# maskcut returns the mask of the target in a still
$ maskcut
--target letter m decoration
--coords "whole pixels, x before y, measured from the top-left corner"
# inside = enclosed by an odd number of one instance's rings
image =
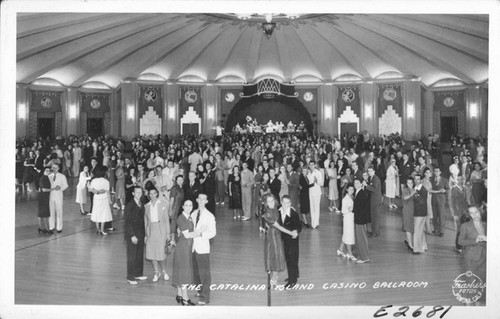
[[[260,81],[257,85],[258,90],[258,94],[263,96],[264,99],[273,99],[276,95],[281,93],[280,90],[280,83],[277,81],[273,79],[269,78]]]
[[[254,96],[261,96],[265,99],[274,99],[277,95],[281,95],[289,97],[298,97],[298,93],[295,90],[293,84],[283,84],[276,80],[271,78],[265,78],[255,84],[244,84],[243,91],[239,96],[243,98],[248,98]]]

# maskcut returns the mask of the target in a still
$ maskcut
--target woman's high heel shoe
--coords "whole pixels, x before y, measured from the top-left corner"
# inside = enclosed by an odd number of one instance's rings
[[[344,257],[342,258],[346,257],[346,254],[343,252],[339,250],[337,250],[337,256]]]
[[[186,300],[182,298],[182,305],[184,306],[188,305],[186,306],[194,306],[197,305],[190,300],[191,299]]]
[[[346,254],[347,259],[353,261],[357,261],[358,259],[352,255]]]
[[[42,233],[46,234],[44,233],[47,233],[47,231],[43,229],[39,228],[38,228],[37,232],[38,230],[38,234]]]
[[[183,299],[182,296],[177,295],[176,298],[177,303],[180,304],[181,304]]]

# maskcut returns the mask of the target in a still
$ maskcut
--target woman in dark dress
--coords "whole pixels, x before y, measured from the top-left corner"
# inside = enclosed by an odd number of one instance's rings
[[[133,167],[126,173],[125,178],[125,206],[132,198],[133,200],[133,190],[136,185],[138,185],[137,183],[137,179],[135,174],[135,170]]]
[[[229,208],[233,210],[234,214],[233,219],[240,219],[242,212],[242,205],[241,182],[241,177],[240,172],[238,166],[233,166],[233,173],[229,176],[228,180],[229,188]]]
[[[408,178],[406,184],[402,189],[403,209],[402,208],[403,225],[402,229],[406,236],[404,241],[407,247],[411,250],[413,250],[413,244],[414,222],[414,196],[415,192],[414,187],[414,182],[412,178]]]
[[[30,185],[34,180],[34,176],[35,170],[34,172],[35,162],[35,155],[33,151],[29,151],[29,155],[28,156],[25,160],[23,165],[24,165],[23,177],[22,184],[23,182],[23,187],[26,187],[26,194],[30,193],[31,191]]]
[[[38,233],[42,233],[53,234],[53,231],[50,230],[48,220],[50,216],[49,200],[50,198],[51,184],[48,176],[51,172],[51,169],[48,167],[44,168],[42,177],[40,179],[39,185],[38,208],[38,220],[39,224]]]
[[[278,209],[278,205],[277,201],[273,195],[269,193],[265,198],[265,203],[262,215],[260,229],[259,227],[260,232],[265,233],[264,253],[265,263],[265,270],[269,273],[271,273],[271,285],[276,285],[278,280],[278,272],[285,270],[286,263],[281,235],[281,232],[285,233],[295,238],[298,235],[296,231],[290,231],[279,225],[278,218],[281,218]]]
[[[214,167],[210,161],[208,161],[204,162],[206,174],[202,185],[204,191],[207,196],[208,202],[205,207],[214,215],[215,215],[215,197],[216,187],[215,170],[212,168]]]
[[[255,174],[254,179],[255,186],[253,191],[252,204],[252,209],[256,216],[260,215],[259,214],[260,205],[261,201],[260,192],[261,187],[263,178],[263,166],[258,164],[257,171]],[[267,185],[267,180],[266,183]]]
[[[175,182],[173,186],[170,191],[170,209],[169,213],[171,221],[172,222],[171,227],[172,231],[176,229],[175,225],[177,218],[181,212],[181,206],[184,200],[184,192],[183,187],[184,179],[182,175],[178,175],[175,179]]]
[[[299,173],[300,177],[299,181],[300,189],[300,211],[303,221],[302,221],[305,226],[309,228],[310,226],[307,220],[307,215],[309,214],[310,210],[309,188],[311,187],[307,178],[308,170],[305,166],[299,169]]]
[[[482,165],[478,162],[474,162],[474,169],[471,173],[469,181],[472,186],[472,203],[478,207],[482,205],[484,200],[485,200],[486,188],[484,184],[483,172],[482,171]]]
[[[195,305],[189,298],[187,292],[187,286],[193,283],[193,276],[192,253],[193,240],[192,238],[201,236],[200,232],[194,231],[194,225],[191,217],[191,213],[193,209],[193,204],[191,200],[185,200],[182,207],[182,213],[176,218],[176,228],[172,230],[172,238],[179,234],[174,252],[173,265],[172,286],[177,287],[177,294],[176,299],[177,303],[184,305]]]

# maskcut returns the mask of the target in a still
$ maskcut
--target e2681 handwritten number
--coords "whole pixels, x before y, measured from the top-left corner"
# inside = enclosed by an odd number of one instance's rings
[[[442,319],[448,313],[452,306],[449,306],[446,310],[443,306],[437,305],[427,312],[426,317],[431,318],[439,312],[444,310],[439,317]],[[373,318],[379,318],[385,316],[389,314],[387,309],[393,307],[393,305],[386,305],[388,306],[383,306],[374,313]],[[407,317],[407,312],[410,317],[409,309],[411,308],[408,306],[403,306],[398,309],[399,310],[392,315],[395,317],[402,317],[400,316]],[[424,306],[421,306],[413,311],[411,314],[411,317],[416,318],[423,314],[423,310]]]

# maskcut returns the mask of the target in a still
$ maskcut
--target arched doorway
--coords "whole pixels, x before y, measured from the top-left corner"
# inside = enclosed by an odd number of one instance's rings
[[[241,99],[232,109],[230,113],[225,127],[226,131],[230,132],[238,122],[241,126],[246,123],[246,117],[249,116],[256,119],[259,124],[265,124],[270,120],[274,122],[278,121],[283,122],[286,126],[289,121],[298,126],[302,120],[306,127],[308,132],[312,133],[314,126],[310,114],[304,106],[298,99],[282,96],[278,96],[271,100],[265,99],[260,96],[253,96],[255,97]]]

